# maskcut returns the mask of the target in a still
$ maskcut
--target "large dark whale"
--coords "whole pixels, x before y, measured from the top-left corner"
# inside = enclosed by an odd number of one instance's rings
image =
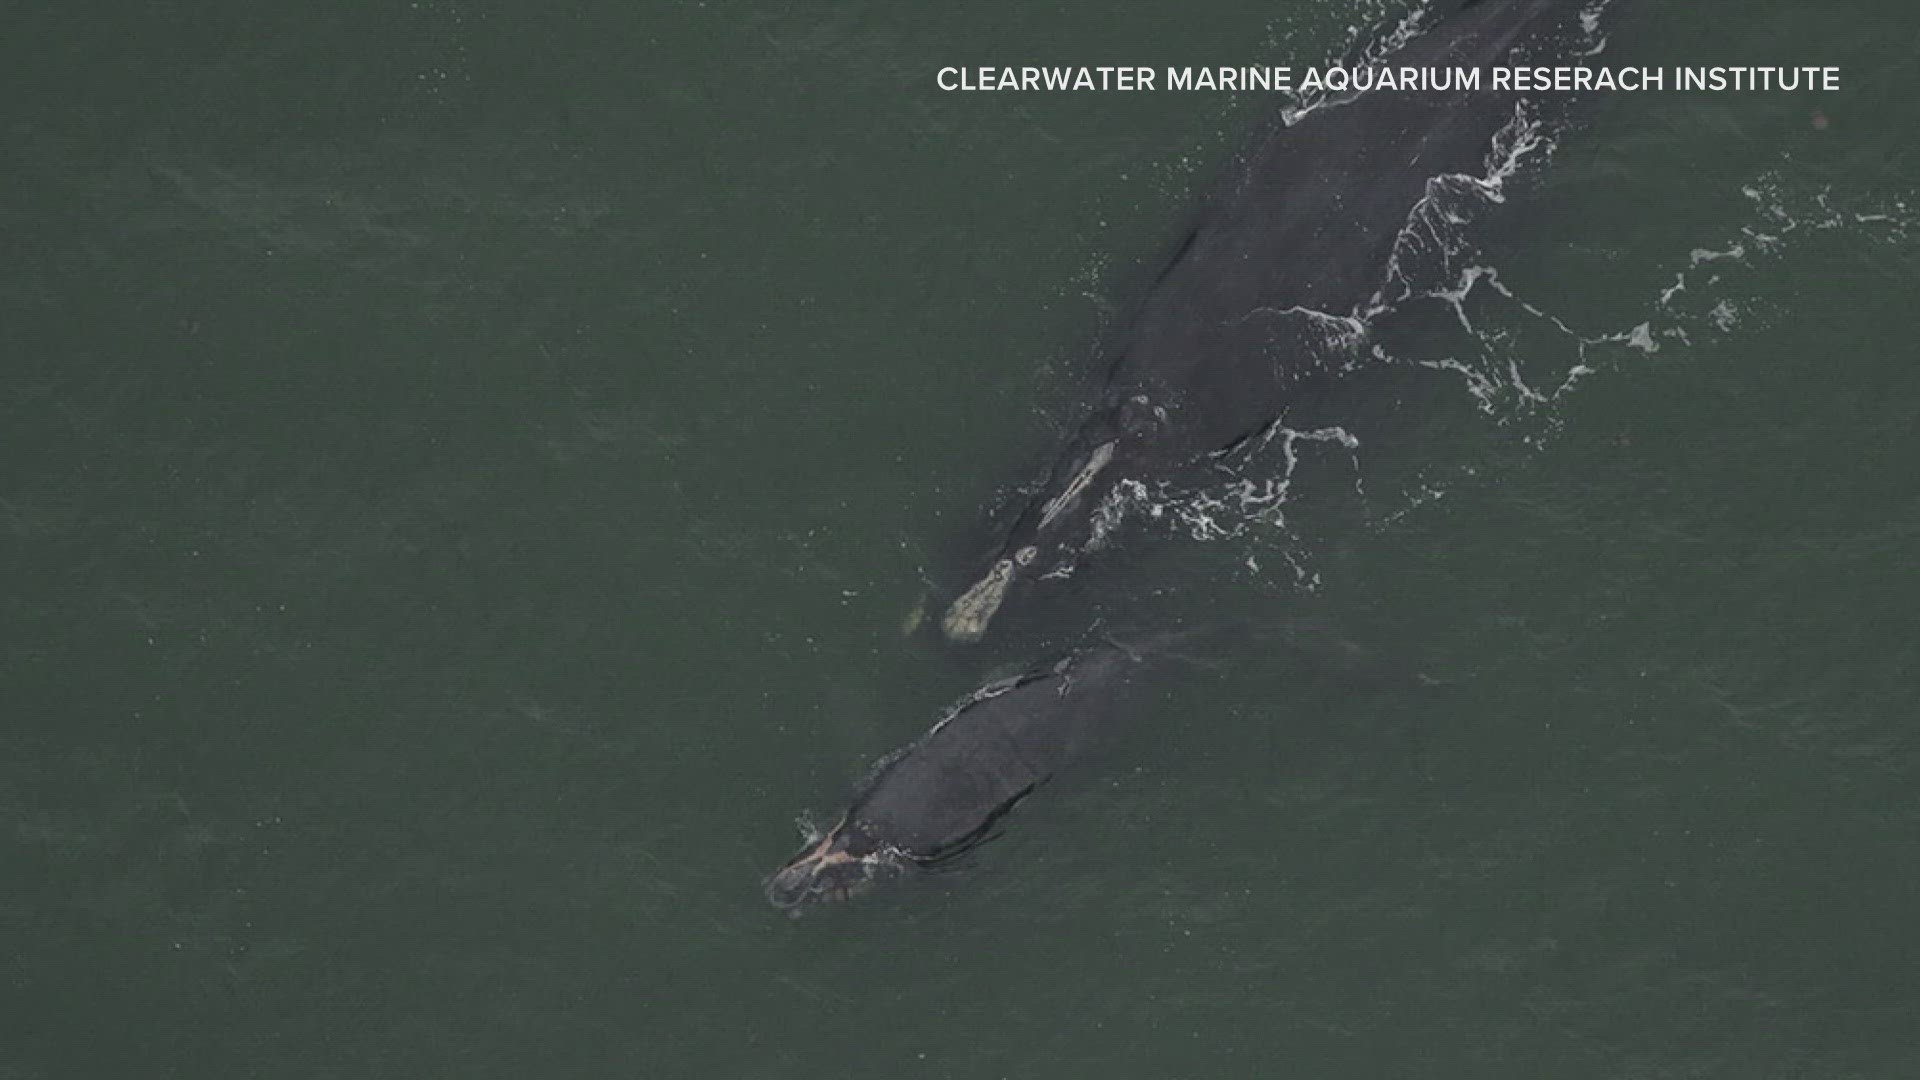
[[[766,895],[777,907],[792,911],[811,901],[848,897],[887,874],[942,864],[981,842],[1005,812],[1084,751],[1089,741],[1137,696],[1141,677],[1171,656],[1169,648],[1195,635],[1189,632],[1164,634],[1087,649],[1021,675],[984,686],[958,703],[922,738],[883,762],[833,827],[810,842],[766,882]]]
[[[1380,66],[1481,69],[1481,89],[1445,91],[1374,90],[1271,122],[1245,153],[1106,351],[1110,367],[1090,409],[1008,529],[943,614],[942,628],[949,640],[976,641],[1011,600],[1073,573],[1082,554],[1101,544],[1113,521],[1111,499],[1123,483],[1174,480],[1221,466],[1223,456],[1270,430],[1300,389],[1301,378],[1328,363],[1328,340],[1364,335],[1367,320],[1392,304],[1396,249],[1425,213],[1447,213],[1434,200],[1478,185],[1484,198],[1499,199],[1498,186],[1484,180],[1496,145],[1532,108],[1551,110],[1564,102],[1493,88],[1493,66],[1573,64],[1598,50],[1599,22],[1609,0],[1439,0],[1449,10],[1379,61]]]

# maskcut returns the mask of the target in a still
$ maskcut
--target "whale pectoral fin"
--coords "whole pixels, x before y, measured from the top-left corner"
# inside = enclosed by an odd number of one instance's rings
[[[923,590],[902,619],[899,630],[901,638],[911,638],[926,621],[929,594]]]
[[[1270,420],[1235,436],[1216,449],[1206,454],[1207,463],[1215,470],[1228,475],[1238,475],[1238,468],[1262,448],[1280,421]]]
[[[1004,836],[1004,828],[996,822],[986,826],[982,832],[949,851],[944,851],[926,859],[916,861],[916,866],[929,873],[958,873],[971,869],[977,865],[979,848]]]
[[[1024,786],[992,810],[977,828],[928,855],[915,860],[917,864],[925,868],[951,867],[984,844],[999,838],[1003,834],[1002,821],[1007,814],[1039,786],[1039,780]]]

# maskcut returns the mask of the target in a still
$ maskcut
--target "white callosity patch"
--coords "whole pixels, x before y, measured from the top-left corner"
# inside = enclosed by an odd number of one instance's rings
[[[1000,559],[989,571],[950,606],[943,619],[942,628],[948,638],[957,641],[973,641],[980,637],[1003,601],[1013,577],[1015,565],[1012,559]]]
[[[1067,508],[1075,502],[1099,473],[1112,461],[1116,443],[1109,441],[1098,446],[1090,454],[1087,461],[1069,484],[1043,508],[1039,527],[1044,530]]]

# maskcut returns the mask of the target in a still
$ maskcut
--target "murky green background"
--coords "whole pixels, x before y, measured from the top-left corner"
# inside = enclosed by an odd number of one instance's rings
[[[1315,450],[1299,476],[1297,532],[1207,545],[1148,540],[1086,585],[1088,606],[1142,618],[1201,609],[1286,632],[1175,687],[1079,774],[1030,801],[971,868],[792,923],[764,904],[757,880],[792,850],[796,812],[834,809],[871,759],[917,735],[946,702],[1074,619],[990,655],[952,656],[900,633],[901,620],[1054,439],[1048,420],[1125,278],[1153,255],[1267,101],[1206,95],[946,95],[933,70],[956,62],[1312,63],[1339,44],[1353,5],[1211,2],[1186,8],[600,3],[540,7],[421,3],[7,5],[0,122],[0,1077],[139,1077],[1889,1077],[1920,1076],[1920,759],[1916,750],[1916,262],[1904,223],[1917,165],[1920,18],[1904,3],[1638,5],[1619,61],[1839,63],[1847,89],[1834,95],[1615,97],[1483,238],[1508,285],[1584,334],[1679,326],[1655,354],[1600,346],[1592,375],[1546,406],[1480,409],[1457,378],[1408,365],[1306,407],[1362,433],[1361,464]],[[1672,318],[1655,303],[1692,256],[1747,236],[1753,256],[1697,266]],[[1776,196],[1802,224],[1763,258],[1749,235]],[[1395,345],[1413,357],[1471,349],[1438,319]],[[1523,352],[1564,372],[1570,340],[1519,336]],[[1487,325],[1538,326],[1490,304]],[[1289,551],[1321,584],[1296,589]]]

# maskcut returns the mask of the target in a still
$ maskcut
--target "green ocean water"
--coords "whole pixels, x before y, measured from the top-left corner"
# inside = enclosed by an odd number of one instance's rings
[[[1920,1075],[1920,673],[1916,669],[1920,369],[1912,343],[1919,13],[1879,2],[1636,5],[1610,46],[1615,62],[1839,64],[1840,93],[1617,95],[1468,235],[1500,284],[1389,332],[1392,361],[1302,403],[1294,428],[1340,427],[1359,447],[1302,440],[1285,523],[1215,518],[1237,536],[1204,541],[1149,526],[1081,579],[1080,608],[1023,626],[1000,651],[955,655],[901,629],[1047,453],[1120,283],[1150,263],[1272,98],[1258,94],[944,95],[932,76],[945,63],[1308,64],[1384,5],[1211,2],[1181,8],[583,3],[543,9],[429,1],[354,5],[6,5],[0,132],[0,1070],[0,1077],[944,1077],[1899,1078]],[[1028,801],[969,866],[791,922],[765,904],[758,881],[794,849],[796,814],[835,812],[864,771],[978,682],[1057,647],[1094,615],[1148,621],[1204,612],[1269,634],[1165,689],[1083,769]]]

